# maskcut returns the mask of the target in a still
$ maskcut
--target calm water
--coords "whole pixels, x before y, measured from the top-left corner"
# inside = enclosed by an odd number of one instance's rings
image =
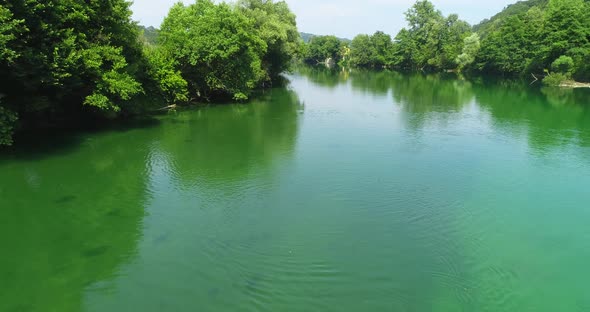
[[[540,89],[513,82],[464,81],[452,78],[389,73],[349,72],[303,69],[291,75],[289,88],[272,90],[252,104],[217,106],[173,113],[135,127],[74,135],[27,144],[0,155],[0,311],[500,311],[590,311],[590,91]]]

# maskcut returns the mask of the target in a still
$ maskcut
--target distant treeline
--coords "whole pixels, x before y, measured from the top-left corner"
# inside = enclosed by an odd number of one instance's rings
[[[405,14],[408,26],[400,31],[394,38],[387,34],[379,31],[371,35],[357,35],[349,45],[333,36],[313,37],[304,49],[304,61],[313,64],[324,62],[329,59],[341,64],[359,67],[433,71],[461,71],[479,73],[490,73],[508,76],[529,75],[533,74],[540,78],[545,76],[546,82],[556,84],[564,80],[573,78],[582,81],[590,81],[590,1],[578,0],[536,0],[522,1],[509,6],[501,12],[490,19],[472,27],[455,14],[444,17],[429,0],[418,0]]]
[[[318,37],[318,35],[312,34],[310,33],[300,32],[300,35],[304,43],[309,43],[314,37]],[[336,38],[345,43],[350,43],[351,41],[350,39],[344,38]]]
[[[302,43],[296,24],[295,16],[284,1],[260,0],[239,0],[233,4],[217,3],[211,0],[198,0],[192,5],[175,4],[158,31],[153,27],[142,29],[131,20],[130,2],[125,0],[93,1],[50,0],[42,1],[5,0],[0,3],[0,145],[11,145],[15,130],[26,128],[42,128],[60,126],[83,120],[98,120],[138,114],[172,104],[180,104],[193,101],[228,100],[246,100],[255,88],[271,84],[290,64]]]

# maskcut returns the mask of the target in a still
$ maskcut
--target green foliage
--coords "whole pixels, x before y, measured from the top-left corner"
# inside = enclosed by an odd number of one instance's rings
[[[551,65],[551,70],[554,71],[550,73],[548,72],[547,76],[543,79],[543,83],[550,86],[559,86],[566,81],[571,80],[571,76],[574,65],[574,62],[572,58],[568,56],[559,56]]]
[[[371,37],[369,35],[361,34],[354,37],[351,43],[350,48],[351,49],[350,56],[350,64],[354,66],[363,67],[373,67],[373,57],[375,52],[372,45],[371,41]]]
[[[188,83],[182,76],[179,70],[177,70],[177,63],[167,51],[161,48],[158,47],[154,48],[146,48],[145,53],[148,60],[148,76],[153,78],[158,87],[152,92],[157,92],[164,99],[166,103],[182,103],[188,101]]]
[[[0,4],[0,64],[7,62],[12,62],[18,55],[8,44],[16,38],[16,34],[19,30],[19,26],[22,24],[22,20],[14,20],[13,15],[7,8]]]
[[[0,6],[0,94],[3,98],[0,114],[0,144],[10,144],[12,129],[22,125],[49,126],[79,119],[101,117],[111,118],[145,112],[154,104],[161,106],[165,103],[183,103],[193,100],[231,97],[236,100],[245,100],[256,87],[276,78],[289,67],[302,45],[295,18],[284,1],[260,0],[240,0],[236,5],[218,4],[208,0],[198,0],[191,6],[175,5],[163,23],[161,34],[157,28],[139,26],[131,21],[130,1],[124,0],[94,1],[60,0],[34,1],[5,0]],[[22,124],[16,125],[16,117]]]
[[[326,60],[331,59],[337,64],[342,58],[342,48],[345,44],[341,40],[334,36],[317,36],[312,38],[310,42],[307,46],[304,56],[304,59],[307,63],[314,64],[325,62]]]
[[[572,58],[571,57],[562,55],[551,64],[551,69],[555,72],[565,74],[571,74],[572,71],[574,66],[574,62]]]
[[[479,34],[483,38],[487,37],[488,34],[495,29],[496,29],[507,19],[512,16],[518,16],[524,14],[532,8],[535,7],[541,7],[545,5],[549,0],[528,0],[526,1],[519,1],[513,4],[508,5],[505,9],[500,12],[489,19],[486,19],[481,22],[473,27],[473,30]]]
[[[391,36],[380,31],[376,31],[370,39],[373,52],[373,67],[385,67],[390,65],[392,57],[392,50],[393,42]]]
[[[300,32],[301,39],[304,41],[302,42],[306,44],[310,43],[311,39],[314,37],[318,37],[318,35],[312,34],[310,33]],[[351,42],[351,40],[347,38],[338,38],[340,41],[346,44],[352,43]]]
[[[118,103],[131,99],[131,97],[143,91],[141,85],[131,74],[126,71],[128,64],[122,54],[122,49],[109,46],[98,46],[85,50],[82,54],[84,57],[83,61],[88,73],[93,74],[96,78],[96,86],[93,92],[84,99],[84,104],[95,107],[102,111],[120,112],[121,108]],[[71,73],[64,73],[64,78]],[[105,67],[105,63],[110,64]]]
[[[459,19],[457,15],[453,14],[445,18],[440,11],[436,10],[433,4],[427,0],[419,0],[405,13],[408,24],[408,28],[400,31],[396,37],[393,50],[393,66],[399,68],[408,68],[438,70],[453,69],[457,67],[456,59],[462,53],[463,43],[464,39],[470,35],[470,26],[465,22]]]
[[[533,68],[537,70],[544,68],[534,57],[538,53],[539,47],[535,47],[539,37],[539,11],[532,9],[527,12],[517,16],[511,16],[506,19],[498,29],[494,30],[486,37],[482,40],[480,53],[476,59],[477,67],[480,71],[513,75],[521,73]]]
[[[316,35],[309,33],[301,32],[300,35],[304,43],[306,44],[310,42],[312,38],[316,36]]]
[[[468,23],[459,19],[458,15],[454,14],[450,14],[445,20],[440,36],[438,56],[436,66],[441,69],[454,69],[458,67],[458,63],[456,61],[457,57],[463,52],[464,44],[465,39],[471,34],[471,28]]]
[[[383,68],[391,64],[392,59],[393,43],[390,36],[382,32],[378,31],[373,36],[365,35],[359,35],[355,37],[351,43],[350,50],[350,64],[354,66],[361,67]]]
[[[590,81],[590,0],[535,0],[521,1],[508,7],[490,19],[486,20],[472,28],[455,14],[444,17],[429,0],[418,0],[405,14],[408,25],[397,34],[392,42],[388,35],[378,32],[372,36],[362,35],[355,37],[350,46],[350,54],[346,63],[356,67],[388,68],[433,71],[454,70],[498,74],[507,76],[526,75],[533,73],[541,73],[550,68],[555,74],[563,73],[569,78]],[[310,63],[318,63],[336,55],[337,47],[328,45],[337,41],[324,37],[312,40],[306,48],[306,61]],[[561,77],[556,76],[550,79],[557,80]]]
[[[396,68],[403,69],[410,69],[414,67],[411,56],[416,49],[416,43],[412,39],[410,31],[404,28],[395,36],[392,54],[392,62]]]
[[[183,77],[188,83],[190,93],[206,99],[227,95],[239,100],[247,98],[251,91],[255,87],[265,78],[266,74],[262,67],[262,58],[267,50],[267,45],[255,27],[255,22],[236,10],[224,3],[217,5],[208,0],[197,0],[195,4],[185,6],[181,3],[174,5],[163,22],[160,33],[160,41],[163,49],[178,61],[179,67]]]
[[[142,26],[138,26],[140,33],[140,39],[144,44],[153,46],[157,45],[158,42],[159,30],[157,29],[152,26],[146,27]]]
[[[72,0],[25,1],[7,0],[0,7],[0,76],[3,81],[0,85],[0,93],[5,94],[4,101],[21,120],[31,123],[44,123],[50,120],[58,122],[79,118],[101,116],[110,117],[133,111],[132,98],[143,93],[142,83],[138,79],[143,69],[142,64],[143,56],[136,26],[131,20],[130,3],[124,0],[98,1],[83,2]]]
[[[556,73],[549,73],[543,80],[543,84],[551,86],[557,86],[561,85],[565,81],[569,80],[569,76],[567,74],[559,72],[554,72]]]
[[[475,58],[478,53],[480,49],[480,39],[479,34],[475,33],[470,36],[465,38],[464,41],[462,52],[456,59],[456,61],[459,70],[461,70],[475,61]]]
[[[494,17],[494,21],[483,23],[479,28],[483,38],[481,45],[481,50],[475,61],[474,68],[479,71],[514,75],[527,75],[531,73],[540,73],[549,68],[555,72],[566,74],[581,80],[586,80],[590,79],[590,29],[590,2],[582,0],[532,0],[520,2],[514,6],[509,7]],[[548,80],[558,80],[562,77],[555,76]]]
[[[239,0],[237,4],[243,14],[255,21],[254,26],[258,34],[265,43],[267,47],[266,51],[262,57],[262,63],[267,75],[266,80],[276,80],[280,74],[288,70],[291,63],[298,51],[302,41],[296,25],[296,17],[290,10],[286,2],[282,1],[277,2],[265,0]]]
[[[13,144],[12,135],[17,119],[17,115],[13,112],[3,107],[2,108],[2,103],[0,100],[0,146],[5,145],[9,145]]]

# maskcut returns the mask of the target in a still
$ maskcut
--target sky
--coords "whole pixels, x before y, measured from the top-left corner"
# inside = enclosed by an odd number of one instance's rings
[[[406,24],[403,13],[412,6],[415,0],[286,0],[292,11],[296,14],[299,31],[322,35],[333,35],[351,39],[356,35],[362,33],[371,34],[378,30],[394,35]],[[485,18],[489,18],[500,11],[506,6],[518,0],[431,0],[437,8],[442,11],[445,16],[456,12],[464,20],[472,24],[476,24]],[[153,26],[158,27],[171,6],[179,0],[134,0],[132,7],[133,13],[133,19],[146,26]],[[195,0],[182,0],[185,4],[193,3]]]

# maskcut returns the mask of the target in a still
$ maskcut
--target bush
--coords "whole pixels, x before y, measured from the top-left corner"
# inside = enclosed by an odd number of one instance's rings
[[[571,74],[574,68],[574,61],[571,57],[562,55],[551,64],[551,69],[553,72],[560,73],[568,75]]]
[[[5,145],[12,145],[13,141],[12,136],[17,119],[17,115],[13,112],[0,106],[0,146]]]
[[[561,85],[564,81],[566,81],[570,78],[569,75],[563,73],[555,72],[547,75],[543,80],[543,84],[545,84],[551,86],[557,86]]]

